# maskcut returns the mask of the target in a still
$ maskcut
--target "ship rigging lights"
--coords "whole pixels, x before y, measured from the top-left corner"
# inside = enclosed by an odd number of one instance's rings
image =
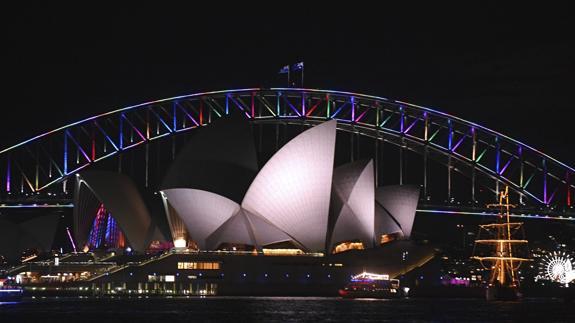
[[[522,262],[533,261],[530,259],[519,256],[519,255],[528,253],[527,247],[528,245],[523,229],[523,223],[517,222],[510,222],[510,208],[516,207],[509,203],[509,195],[508,187],[499,193],[499,204],[491,204],[487,207],[500,209],[497,222],[488,224],[480,225],[478,237],[475,243],[474,250],[472,258],[478,260],[484,268],[491,271],[489,283],[489,287],[499,287],[517,290],[520,283],[517,271]],[[488,253],[479,254],[483,245],[488,247]],[[487,238],[482,239],[482,235]]]

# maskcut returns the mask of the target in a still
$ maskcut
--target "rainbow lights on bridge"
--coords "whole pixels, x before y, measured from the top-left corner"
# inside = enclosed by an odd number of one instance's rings
[[[370,137],[396,145],[402,150],[413,151],[424,155],[423,196],[427,196],[429,176],[427,166],[428,159],[441,157],[439,161],[447,166],[447,193],[449,202],[452,194],[451,177],[452,172],[464,173],[471,179],[469,201],[477,201],[476,190],[479,186],[487,188],[496,196],[503,185],[507,185],[514,191],[522,205],[543,208],[543,212],[564,215],[573,213],[574,169],[528,145],[482,126],[436,110],[401,101],[356,93],[313,89],[283,88],[251,88],[199,93],[143,103],[91,117],[51,131],[0,151],[0,196],[0,200],[8,206],[15,206],[9,201],[26,202],[30,196],[41,195],[48,200],[55,196],[64,200],[70,196],[68,178],[91,165],[138,146],[199,127],[207,125],[213,120],[236,111],[257,124],[315,124],[332,119],[338,119],[338,130]],[[398,179],[402,185],[403,177],[401,173]]]

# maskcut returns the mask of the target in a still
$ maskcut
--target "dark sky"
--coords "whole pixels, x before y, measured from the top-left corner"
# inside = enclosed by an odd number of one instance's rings
[[[305,60],[306,86],[360,92],[406,101],[438,109],[497,130],[542,150],[568,164],[575,165],[574,122],[571,97],[574,83],[574,21],[572,11],[565,7],[500,8],[496,6],[449,8],[422,8],[415,4],[405,8],[346,8],[333,9],[281,6],[276,9],[248,8],[225,10],[225,5],[214,8],[182,8],[150,13],[80,10],[72,14],[65,11],[31,13],[27,11],[7,13],[3,23],[3,45],[1,51],[3,94],[0,129],[0,147],[4,148],[34,135],[101,112],[150,100],[200,91],[259,86],[283,86],[276,72],[285,64]]]

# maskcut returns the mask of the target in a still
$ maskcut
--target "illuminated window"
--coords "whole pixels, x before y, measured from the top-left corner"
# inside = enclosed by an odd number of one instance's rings
[[[255,247],[256,246],[246,244],[228,243],[223,243],[218,246],[217,250],[222,251],[245,251],[249,252],[253,251],[257,251]]]
[[[304,252],[300,249],[271,249],[263,248],[262,250],[264,254],[264,255],[275,256],[292,256],[304,254]]]
[[[178,269],[187,270],[216,270],[221,269],[221,263],[219,262],[178,262]]]
[[[175,276],[173,275],[166,275],[164,279],[165,282],[175,282]]]
[[[175,248],[185,248],[187,244],[187,241],[183,238],[177,238],[179,239],[175,239],[173,243]]]
[[[382,245],[398,239],[401,237],[401,232],[395,232],[393,233],[380,235],[380,245]]]
[[[148,282],[175,282],[175,276],[173,275],[148,275]]]
[[[334,254],[350,250],[361,250],[365,249],[365,248],[362,242],[344,242],[335,246],[334,250],[333,251]]]

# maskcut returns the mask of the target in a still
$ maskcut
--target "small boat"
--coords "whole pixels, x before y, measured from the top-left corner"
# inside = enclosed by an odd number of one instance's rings
[[[389,275],[363,272],[363,273],[353,276],[350,282],[344,288],[339,290],[339,295],[344,298],[395,298],[403,296],[400,290],[400,283],[398,279],[389,279]]]

